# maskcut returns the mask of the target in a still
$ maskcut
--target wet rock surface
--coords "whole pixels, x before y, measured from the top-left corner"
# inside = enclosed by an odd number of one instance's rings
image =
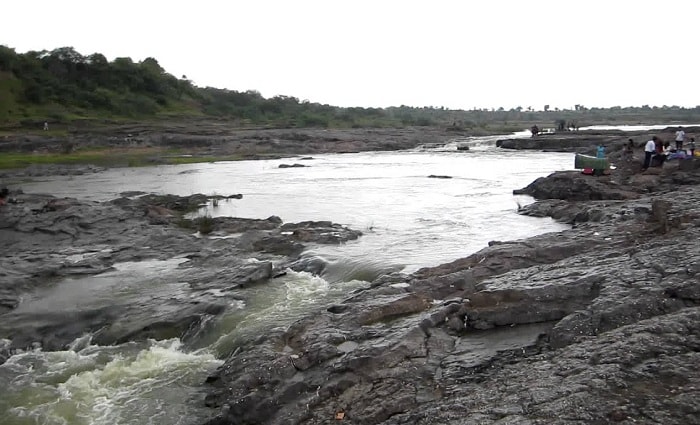
[[[12,342],[1,350],[23,349],[38,345],[48,350],[63,349],[76,338],[89,332],[94,334],[94,342],[105,345],[149,338],[194,337],[202,322],[221,313],[232,299],[236,288],[267,281],[293,261],[305,246],[316,244],[339,244],[359,237],[361,233],[330,222],[283,223],[277,216],[262,220],[223,217],[210,219],[208,237],[202,236],[202,224],[183,215],[206,203],[209,198],[198,193],[187,197],[146,195],[125,193],[132,196],[101,203],[33,194],[11,193],[12,202],[0,208],[0,337]]]
[[[304,318],[239,344],[225,360],[224,365],[207,379],[206,405],[218,413],[207,424],[323,424],[338,422],[357,424],[486,424],[695,423],[700,415],[700,373],[696,370],[700,355],[700,174],[696,159],[639,172],[640,154],[625,162],[616,150],[618,166],[610,175],[594,177],[569,172],[553,174],[523,189],[541,200],[520,209],[522,214],[553,218],[572,224],[571,230],[515,241],[492,241],[487,248],[459,260],[407,274],[386,273],[338,303],[321,307]],[[122,198],[104,204],[32,194],[12,194],[18,202],[0,208],[0,362],[15,349],[38,343],[48,349],[60,348],[85,332],[93,331],[101,344],[156,337],[195,339],[198,326],[241,295],[246,286],[270,283],[285,267],[319,273],[326,265],[297,255],[310,243],[341,243],[360,234],[329,222],[282,223],[276,216],[263,220],[217,218],[201,222],[181,215],[207,201],[206,197],[147,197],[125,192]],[[135,293],[120,303],[72,305],[72,316],[56,315],[53,303],[73,303],[75,293],[112,285]],[[127,271],[140,265],[152,272],[130,286]],[[170,285],[167,299],[146,288]],[[62,294],[41,305],[41,291]],[[300,144],[311,138],[298,135]]]
[[[209,424],[324,424],[335,421],[358,424],[405,424],[694,423],[699,416],[700,376],[695,367],[700,357],[700,245],[700,187],[684,183],[697,176],[679,176],[679,169],[665,168],[640,191],[634,173],[589,178],[608,179],[585,183],[601,194],[570,201],[573,191],[536,203],[521,213],[551,216],[575,224],[567,231],[511,242],[492,241],[487,248],[465,258],[410,274],[385,274],[345,300],[242,347],[209,380],[211,389],[205,404],[222,410]],[[571,185],[577,174],[551,175],[543,183],[554,187]],[[611,194],[620,192],[631,195],[622,197]]]

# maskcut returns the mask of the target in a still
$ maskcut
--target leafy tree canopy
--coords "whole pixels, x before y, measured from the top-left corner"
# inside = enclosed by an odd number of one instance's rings
[[[570,122],[580,126],[597,123],[680,122],[700,122],[700,108],[659,107],[591,108],[578,104],[571,110],[552,110],[546,104],[540,112],[531,107],[461,110],[452,110],[442,107],[416,107],[364,108],[360,107],[342,108],[281,95],[266,99],[257,91],[238,91],[196,86],[184,75],[178,78],[170,74],[151,56],[137,63],[128,57],[117,58],[110,62],[103,54],[95,53],[85,56],[71,47],[21,53],[0,44],[0,126],[31,125],[43,121],[62,122],[90,119],[154,119],[162,117],[215,117],[229,120],[242,126],[321,127],[442,126],[453,130],[486,131],[496,128],[520,130],[536,123],[541,128],[557,126],[571,129]]]

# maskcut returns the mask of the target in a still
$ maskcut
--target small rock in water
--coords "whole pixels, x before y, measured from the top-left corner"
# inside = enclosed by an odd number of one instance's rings
[[[296,168],[307,167],[306,165],[300,164],[294,163],[296,164],[281,164],[277,167],[280,168]]]

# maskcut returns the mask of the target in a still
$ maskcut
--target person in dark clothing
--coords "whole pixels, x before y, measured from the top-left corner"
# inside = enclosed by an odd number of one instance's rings
[[[630,138],[624,148],[623,153],[623,158],[624,158],[626,162],[630,162],[633,160],[634,156],[634,144],[633,139]]]
[[[661,167],[667,158],[670,152],[670,142],[664,142],[658,141],[656,144],[656,154],[652,156],[651,165],[653,167]]]
[[[695,141],[694,137],[690,137],[690,142],[688,146],[690,153],[691,157],[694,157],[695,153]]]
[[[9,195],[9,190],[6,188],[2,188],[0,191],[0,206],[2,206],[6,204],[7,203],[7,199]]]

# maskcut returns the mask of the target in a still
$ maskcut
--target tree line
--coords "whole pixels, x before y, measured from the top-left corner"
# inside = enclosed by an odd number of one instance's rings
[[[265,99],[258,91],[238,91],[196,86],[185,76],[178,78],[165,71],[155,58],[150,57],[138,62],[124,56],[110,61],[99,52],[84,56],[71,47],[21,53],[0,44],[0,126],[27,126],[46,121],[67,123],[80,120],[138,120],[179,117],[208,117],[225,119],[242,126],[307,127],[375,127],[440,126],[457,131],[501,130],[529,128],[532,123],[542,127],[562,127],[562,122],[576,126],[606,123],[667,122],[700,122],[700,107],[691,108],[667,107],[589,108],[579,105],[570,110],[551,110],[547,104],[539,111],[532,108],[452,110],[441,107],[413,107],[404,105],[386,108],[340,107],[300,100],[296,97],[280,95]]]

